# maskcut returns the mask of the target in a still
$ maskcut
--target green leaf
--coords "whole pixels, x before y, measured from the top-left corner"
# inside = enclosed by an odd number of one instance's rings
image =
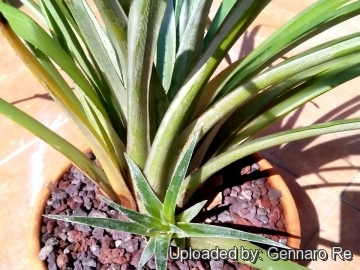
[[[207,200],[205,200],[203,201],[198,203],[187,209],[178,215],[176,217],[176,221],[179,222],[189,223],[202,209],[207,202]]]
[[[125,128],[126,122],[121,117],[122,113],[118,106],[116,106],[116,99],[114,100],[110,87],[107,82],[96,62],[90,51],[79,43],[86,44],[86,43],[77,25],[67,9],[60,0],[53,1],[47,0],[42,0],[47,6],[57,23],[65,37],[67,43],[75,59],[91,82],[103,104],[106,104],[107,110],[112,124],[123,142],[126,142],[126,132]],[[94,66],[90,63],[93,62]]]
[[[248,100],[233,113],[222,127],[220,131],[212,143],[212,150],[217,149],[218,153],[227,148],[226,144],[234,144],[229,141],[235,141],[240,142],[254,132],[255,126],[259,126],[260,123],[271,122],[270,118],[275,119],[278,114],[273,111],[266,111],[275,106],[283,100],[285,96],[290,95],[289,91],[299,97],[290,98],[293,102],[291,107],[295,108],[304,104],[308,101],[344,82],[345,81],[334,74],[340,73],[345,70],[352,69],[352,67],[359,62],[356,57],[357,53],[338,58],[313,67],[297,74],[279,84],[276,84]],[[308,87],[315,81],[318,86],[312,89],[319,87],[318,80],[324,77],[322,90],[301,90]],[[300,91],[302,92],[307,91],[308,95],[306,93],[307,98],[304,98],[304,94],[298,95]],[[353,74],[348,78],[352,78],[357,75]],[[249,128],[249,124],[253,126]],[[289,99],[289,104],[292,103]],[[336,82],[338,77],[338,83]],[[329,72],[333,75],[328,74]]]
[[[109,180],[105,177],[106,181],[100,181],[92,176],[89,177],[93,180],[96,181],[100,188],[104,190],[105,193],[113,199],[118,200],[118,195],[119,195],[123,198],[121,199],[128,198],[127,200],[131,200],[131,195],[128,190],[118,170],[116,168],[115,178],[114,180],[112,172],[114,169],[111,162],[113,162],[111,154],[108,149],[103,148],[103,141],[96,136],[95,132],[83,117],[79,114],[76,111],[72,110],[72,106],[67,106],[64,102],[63,95],[58,95],[50,91],[51,95],[57,103],[63,110],[69,118],[73,120],[78,127],[81,132],[87,139],[92,150],[100,160],[105,161],[106,159],[106,164],[102,165],[113,186],[110,185]],[[53,66],[49,59],[42,58],[40,54],[40,58],[46,69],[50,73],[52,77],[58,80],[59,85],[63,85],[67,86],[64,80],[62,84],[62,77],[57,73],[57,69]],[[114,197],[113,194],[114,193],[113,189],[119,187],[121,191]],[[62,150],[63,154],[68,157],[72,153],[68,151],[64,153]],[[82,167],[80,163],[74,161],[76,166]],[[86,174],[87,174],[85,170],[81,170]],[[102,173],[104,172],[100,169]],[[124,202],[124,204],[129,205]],[[37,52],[38,54],[41,52]]]
[[[358,1],[352,4],[357,5],[355,13],[346,6],[341,7],[350,0],[321,0],[316,2],[300,13],[281,27],[264,42],[250,53],[226,79],[216,92],[220,91],[214,101],[218,100],[222,96],[231,91],[259,72],[270,64],[275,60],[308,39],[325,30],[360,13],[359,5]]]
[[[249,26],[266,6],[271,1],[267,0],[261,1],[244,0],[242,1],[236,1],[227,16],[222,23],[207,48],[203,53],[198,63],[194,68],[195,71],[208,62],[207,66],[207,71],[212,73],[224,58],[225,56],[241,35],[245,33]],[[195,74],[194,70],[191,74]]]
[[[201,141],[193,158],[189,166],[189,171],[193,172],[194,171],[199,168],[199,166],[203,164],[204,161],[211,152],[213,149],[209,147],[213,145],[214,137],[222,131],[224,123],[228,124],[228,117],[225,117],[220,121],[209,131]],[[218,147],[222,147],[222,143],[223,142],[219,143]],[[232,126],[233,128],[236,126]]]
[[[212,2],[211,0],[198,0],[195,1],[190,14],[189,21],[188,21],[183,35],[180,40],[179,48],[176,54],[176,59],[173,73],[177,75],[172,77],[171,87],[168,92],[168,97],[171,102],[175,96],[191,70],[199,58],[201,53],[202,46],[202,42],[206,25],[206,21]]]
[[[175,15],[173,7],[173,0],[167,0],[167,5],[161,27],[157,44],[157,50],[156,69],[159,75],[163,86],[166,93],[170,87],[174,66],[176,55],[176,30]]]
[[[207,49],[208,46],[212,40],[214,38],[216,33],[231,10],[237,1],[235,0],[223,0],[221,3],[219,8],[216,13],[215,17],[214,17],[206,35],[203,42],[203,51]]]
[[[90,6],[86,0],[81,0],[83,4],[84,10],[82,11],[77,10],[76,13],[78,12],[83,15],[86,13],[90,19],[94,27],[96,32],[95,32],[91,32],[96,35],[96,33],[97,33],[100,38],[102,45],[104,48],[107,55],[111,62],[113,68],[120,79],[121,80],[122,78],[120,69],[119,65],[118,56],[115,51],[113,46],[112,45],[110,40],[104,30],[99,20],[98,20],[90,7]],[[125,89],[117,88],[114,89],[117,91],[124,91],[124,97],[126,97],[125,92],[126,94]],[[110,84],[114,83],[109,80]],[[91,22],[87,20],[85,20],[89,23]],[[79,26],[80,30],[81,32],[81,26]],[[107,74],[106,73],[103,75],[107,76]],[[76,18],[75,14],[74,16],[73,14],[74,18]],[[90,35],[90,37],[94,36],[94,35]],[[87,40],[86,36],[85,38],[84,36],[85,40]],[[97,61],[97,64],[99,64],[99,61]],[[110,70],[106,69],[106,72]],[[81,9],[82,9],[80,5],[79,7]],[[123,103],[120,104],[123,106]],[[72,0],[68,0],[66,1],[70,1]],[[94,51],[93,54],[95,56]],[[100,64],[99,66],[102,68]],[[114,79],[115,81],[115,77],[114,75]],[[125,108],[124,111],[126,111]],[[82,21],[83,17],[81,20]]]
[[[155,68],[153,68],[150,84],[149,93],[149,114],[150,142],[152,143],[153,140],[159,127],[164,115],[166,112],[169,105],[168,99],[159,77]]]
[[[62,13],[64,8],[58,5],[58,1],[42,0],[41,3],[43,3],[56,23],[59,29],[65,40],[66,44],[69,48],[74,58],[79,64],[84,71],[87,76],[97,87],[101,87],[101,83],[96,71],[88,59],[84,49],[80,44],[79,40],[70,24],[67,19],[66,14]]]
[[[70,143],[45,126],[27,114],[0,98],[0,113],[13,121],[17,123],[32,133],[36,136],[43,140],[52,147],[57,150],[63,154],[71,161],[83,172],[91,179],[101,187],[109,195],[113,194],[113,190],[109,184],[109,181],[103,171],[94,164],[92,162],[89,158],[74,146]]]
[[[54,2],[56,2],[56,4],[60,9],[59,15],[62,16],[64,16],[68,22],[71,26],[74,31],[74,32],[78,38],[83,39],[80,30],[71,13],[65,1],[61,0],[51,0],[49,1],[54,1],[52,5],[56,6]],[[43,1],[45,0],[40,0]]]
[[[110,87],[112,95],[112,100],[116,110],[120,113],[119,118],[124,120],[126,120],[127,106],[126,100],[127,95],[123,83],[120,78],[120,71],[117,62],[116,55],[111,43],[95,17],[87,3],[83,0],[76,1],[72,0],[67,0],[68,6],[78,25],[86,43],[105,77]]]
[[[184,231],[177,226],[172,224],[169,224],[170,228],[167,232],[167,233],[180,235],[182,237],[189,237],[189,235]]]
[[[44,5],[43,1],[40,1],[39,3],[43,14],[46,20],[47,25],[54,40],[70,55],[72,55],[71,54],[65,40],[64,36],[59,27],[55,21],[51,13],[48,8]]]
[[[65,112],[68,117],[74,121],[84,135],[86,135],[93,150],[99,158],[101,155],[98,151],[98,149],[102,149],[102,141],[95,136],[95,132],[89,123],[76,97],[66,82],[50,60],[40,51],[36,49],[29,43],[29,48],[33,51],[33,55],[29,50],[10,28],[7,24],[3,24],[1,28],[4,35],[5,36],[21,58],[60,107]],[[105,191],[107,195],[115,199],[113,189],[106,177],[101,181],[97,178],[93,178],[94,181],[98,181],[97,184]],[[78,168],[82,166],[77,163]],[[36,56],[39,60],[39,61],[34,57]],[[110,177],[111,174],[106,174]],[[65,155],[69,154],[67,151]]]
[[[246,142],[241,145],[223,153],[209,161],[185,179],[181,188],[181,193],[186,194],[179,205],[181,207],[187,203],[194,191],[212,175],[226,166],[243,157],[274,146],[310,137],[333,133],[343,131],[355,130],[360,128],[360,118],[356,118],[354,119],[344,120],[312,125],[307,127],[299,128],[287,131],[277,133]]]
[[[107,204],[116,210],[122,213],[131,220],[135,222],[144,227],[149,228],[160,226],[161,226],[161,220],[135,211],[133,211],[113,202],[110,200],[102,196],[99,196],[100,199]]]
[[[85,116],[84,111],[76,97],[50,60],[46,55],[39,50],[32,47],[34,55],[29,50],[15,34],[6,22],[0,21],[1,25],[0,29],[21,58],[38,79],[40,82],[64,111],[69,118],[73,120],[83,134],[87,139],[91,147],[98,159],[102,161],[102,166],[108,178],[108,180],[114,184],[111,188],[109,182],[103,181],[98,182],[99,187],[109,196],[114,200],[121,200],[122,204],[131,207],[135,210],[135,203],[130,192],[123,179],[118,164],[114,160],[112,155],[105,146],[104,142],[100,138]],[[35,58],[34,53],[39,59],[39,61]],[[42,65],[38,62],[41,61]]]
[[[44,79],[48,85],[47,89],[60,107],[66,114],[78,127],[81,132],[88,141],[92,150],[98,158],[103,163],[103,167],[113,187],[109,190],[115,189],[118,195],[131,201],[132,197],[120,173],[119,162],[123,161],[121,165],[124,169],[125,160],[123,154],[125,148],[110,124],[101,114],[88,98],[79,90],[75,83],[75,90],[78,94],[83,105],[87,112],[88,119],[81,113],[73,109],[73,106],[67,101],[68,91],[72,94],[71,90],[65,81],[61,76],[58,71],[49,59],[42,53],[38,50],[33,49],[34,52],[41,62],[46,70],[39,71],[40,77],[45,75],[47,71],[53,80],[54,78],[61,89],[57,89],[57,85],[50,81],[44,77]],[[109,188],[104,188],[105,194],[112,195],[108,192]],[[66,92],[61,92],[62,89],[67,89]],[[99,121],[103,124],[98,126],[97,126]],[[99,183],[101,188],[105,184]],[[92,121],[93,126],[87,120]],[[110,197],[114,200],[114,195]],[[122,154],[122,158],[118,156]],[[116,201],[119,198],[115,197]],[[124,204],[129,205],[124,202]]]
[[[175,17],[176,24],[177,26],[180,17],[180,13],[182,5],[183,0],[174,0]]]
[[[224,58],[230,49],[242,34],[247,30],[249,26],[269,2],[269,0],[259,1],[246,0],[242,1],[237,1],[224,21],[219,30],[193,69],[191,74],[195,74],[198,69],[204,68],[204,81],[210,79],[209,75],[212,75],[220,63]],[[197,118],[193,114],[199,109],[197,108],[200,98],[212,95],[203,93],[206,89],[202,83],[199,83],[195,88],[199,87],[198,91],[199,91],[189,110],[184,126],[190,123],[191,120]],[[206,101],[202,101],[202,103],[206,103]]]
[[[85,96],[83,96],[83,92],[79,90],[76,84],[74,86],[75,90],[80,100],[90,122],[100,138],[105,147],[107,153],[105,158],[103,153],[96,156],[102,161],[102,165],[107,174],[110,168],[112,177],[109,178],[111,184],[116,191],[119,194],[132,188],[132,182],[128,179],[122,177],[121,170],[124,173],[126,166],[126,162],[124,157],[125,147],[123,143],[118,136],[109,120],[104,117],[101,113],[91,101]],[[94,150],[95,154],[99,151],[96,147]],[[130,206],[124,203],[124,205],[130,207]],[[111,161],[109,164],[109,159]]]
[[[82,92],[75,83],[74,88],[76,93],[79,99],[80,100],[88,118],[94,128],[98,133],[106,145],[107,150],[111,153],[113,157],[119,164],[122,169],[124,171],[127,165],[124,157],[125,147],[124,143],[122,142],[114,129],[114,127],[110,121],[99,111],[89,98],[85,96],[83,92]],[[131,181],[127,181],[128,186],[131,187],[132,183]]]
[[[125,232],[145,236],[152,236],[152,234],[147,232],[146,228],[134,222],[126,221],[122,221],[117,219],[105,218],[86,217],[80,216],[76,216],[54,215],[43,215],[44,217],[52,219],[60,220],[73,223],[86,225],[94,227]]]
[[[177,225],[180,229],[184,230],[190,237],[207,237],[226,238],[230,238],[243,240],[258,243],[269,245],[277,247],[289,249],[289,247],[280,243],[267,238],[262,237],[255,234],[250,233],[239,230],[223,227],[206,224],[186,223],[179,222]]]
[[[196,105],[197,98],[203,88],[222,59],[221,55],[227,51],[223,49],[230,49],[231,45],[253,20],[254,18],[252,11],[257,15],[268,1],[253,1],[247,0],[244,9],[240,12],[245,15],[239,17],[238,14],[234,14],[235,18],[231,18],[230,25],[235,19],[235,25],[230,38],[226,35],[228,32],[221,34],[222,40],[220,40],[220,44],[213,54],[207,58],[203,55],[199,61],[202,65],[198,64],[193,69],[193,73],[191,73],[169,107],[164,117],[152,144],[151,150],[147,158],[144,171],[151,186],[156,192],[160,191],[163,187],[162,183],[167,181],[167,177],[168,168],[162,165],[169,160],[173,160],[173,157],[177,155],[183,144],[176,144],[175,139],[179,134],[182,128],[186,126],[188,120],[188,116],[192,114],[195,109],[194,104]],[[178,146],[178,150],[172,151],[174,145]],[[164,194],[159,194],[160,198],[164,197]],[[199,120],[198,124],[202,125]]]
[[[13,43],[14,48],[24,62],[32,72],[38,79],[39,81],[43,83],[44,87],[49,93],[57,102],[58,98],[62,104],[60,106],[63,108],[65,106],[69,112],[70,111],[78,117],[85,125],[89,126],[88,122],[85,115],[84,111],[79,101],[73,91],[68,84],[61,75],[49,58],[43,53],[39,50],[35,48],[32,44],[27,43],[28,48],[22,45],[20,39],[16,38],[16,44]],[[19,46],[15,48],[18,44]],[[28,47],[30,50],[29,52]],[[32,56],[31,51],[33,54]]]
[[[147,181],[137,165],[134,162],[128,155],[129,154],[125,153],[125,158],[128,164],[130,171],[131,175],[133,178],[135,182],[139,192],[140,197],[148,213],[152,216],[156,218],[160,218],[160,213],[163,209],[163,205],[153,191],[149,185]]]
[[[157,235],[161,233],[164,233],[164,228],[161,226],[156,226],[158,227],[154,227],[147,230],[149,234],[150,233],[153,233]]]
[[[156,269],[159,270],[166,270],[167,265],[168,251],[170,243],[171,238],[172,234],[160,234],[156,237],[155,244],[155,255]]]
[[[128,89],[128,121],[132,124],[128,126],[127,133],[127,151],[132,158],[141,169],[144,168],[150,144],[150,137],[148,103],[149,86],[152,72],[154,57],[159,31],[166,6],[166,1],[160,0],[133,0],[130,10],[128,29],[128,79],[127,83]]]
[[[39,18],[41,22],[46,23],[45,17],[43,16],[42,11],[39,5],[33,0],[20,0],[25,6]]]
[[[144,249],[140,258],[139,263],[137,268],[142,270],[145,265],[155,253],[155,247],[156,237],[150,237],[147,244]]]
[[[97,116],[94,111],[92,104],[90,106],[90,102],[87,101],[86,97],[77,84],[74,84],[74,91],[78,98],[85,112],[87,118],[94,129],[101,138],[101,139],[106,145],[106,146],[109,150],[109,152],[114,153],[114,150],[108,137],[105,133],[103,128],[99,122],[99,120]],[[112,156],[115,157],[115,155]]]
[[[218,248],[222,250],[233,250],[237,251],[236,257],[239,262],[244,263],[248,265],[254,266],[258,269],[267,270],[282,269],[286,269],[303,270],[307,268],[289,260],[273,260],[267,256],[267,251],[261,248],[246,241],[239,240],[235,239],[207,238],[189,238],[189,244],[193,249],[204,250],[210,250]],[[248,260],[243,260],[245,251],[259,252],[259,257],[256,262],[257,263],[252,263]]]
[[[177,49],[179,46],[179,44],[182,38],[188,22],[191,10],[190,9],[191,4],[191,0],[176,0],[175,11],[175,17],[177,29]]]
[[[173,175],[165,196],[163,212],[165,219],[169,222],[174,224],[175,220],[175,213],[176,203],[179,195],[179,191],[183,180],[184,180],[191,158],[197,142],[199,136],[200,130],[197,130],[189,139],[183,150],[183,154],[180,158],[180,161],[177,166]]]
[[[107,30],[107,34],[112,42],[112,44],[117,52],[117,56],[119,57],[121,73],[125,89],[127,85],[126,79],[127,73],[127,60],[128,56],[127,41],[127,29],[128,19],[122,7],[118,1],[98,0],[94,0],[99,12],[103,19]],[[117,62],[112,63],[116,66]]]
[[[359,62],[358,58],[354,55],[350,55],[347,60],[348,64],[343,66],[337,67],[316,76],[305,83],[295,88],[285,96],[278,99],[278,102],[250,122],[241,130],[232,139],[228,144],[228,149],[236,146],[247,139],[254,136],[271,124],[280,119],[292,111],[318,96],[334,88],[343,83],[359,76],[360,72]],[[341,64],[344,64],[341,60]]]
[[[122,204],[135,210],[136,205],[129,189],[130,185],[125,182],[121,172],[121,168],[125,170],[123,153],[124,147],[122,143],[113,130],[109,122],[104,119],[99,111],[98,112],[94,106],[88,108],[95,121],[102,121],[102,125],[97,126],[100,130],[101,136],[92,128],[88,129],[83,127],[82,123],[78,121],[76,117],[72,117],[72,118],[88,141],[94,153],[101,162],[103,168],[109,178],[112,187],[118,196],[119,198],[114,199],[112,196],[113,200],[120,200]],[[83,101],[84,105],[89,103],[89,107],[91,104],[88,99]],[[105,147],[107,143],[110,147]],[[109,135],[109,137],[105,136]]]
[[[160,214],[160,218],[162,223],[164,227],[169,227],[169,223],[168,222],[165,218],[163,214],[163,211],[161,211]]]
[[[50,58],[72,78],[89,97],[104,115],[106,115],[106,111],[100,101],[98,96],[85,77],[76,65],[72,58],[42,29],[34,20],[24,13],[4,3],[0,2],[0,10],[8,21],[11,27],[17,35],[32,44]]]
[[[229,114],[234,112],[238,108],[247,100],[254,96],[262,90],[270,86],[285,80],[305,70],[326,62],[360,51],[360,35],[318,51],[305,55],[301,58],[287,59],[284,64],[282,63],[271,68],[252,79],[227,95],[220,100],[204,113],[198,119],[188,126],[180,136],[180,141],[185,139],[187,136],[196,126],[203,125],[201,136],[202,135],[209,131],[213,126]]]

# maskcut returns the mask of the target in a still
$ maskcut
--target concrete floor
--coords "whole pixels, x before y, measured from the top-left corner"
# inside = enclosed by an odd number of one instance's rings
[[[315,261],[303,263],[312,269],[357,269],[360,264],[360,170],[360,132],[344,132],[291,143],[261,152],[274,166],[288,183],[299,209],[302,229],[302,249],[324,249],[329,253],[328,261]],[[63,156],[8,119],[0,115],[0,138],[3,143],[0,146],[0,174],[2,178],[0,182],[0,244],[0,264],[2,269],[12,269],[23,270],[28,269],[27,240],[30,214],[38,193],[45,182],[52,179],[52,174],[60,169],[67,161]],[[34,117],[83,150],[87,144],[73,125],[54,103],[1,36],[0,41],[0,96]],[[327,93],[302,107],[271,128],[268,132],[290,129],[328,120],[360,117],[360,93],[357,92],[360,79],[355,79]],[[286,21],[315,1],[311,0],[297,1],[273,0],[234,47],[230,54],[231,62],[249,52]],[[360,30],[360,18],[357,17],[332,29],[309,41],[287,54],[289,56],[321,42]],[[332,260],[331,249],[335,246],[350,250],[353,254],[353,261]]]

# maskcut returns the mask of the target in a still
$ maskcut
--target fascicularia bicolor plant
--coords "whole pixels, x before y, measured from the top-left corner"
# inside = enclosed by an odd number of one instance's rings
[[[270,1],[266,0],[223,0],[210,26],[205,29],[212,0],[94,0],[101,17],[99,22],[86,0],[22,0],[45,27],[40,27],[32,18],[13,7],[4,0],[0,0],[0,23],[1,31],[25,63],[57,103],[74,122],[87,140],[92,150],[102,165],[102,169],[96,166],[81,152],[68,142],[32,118],[0,98],[0,112],[26,128],[66,156],[104,191],[108,198],[101,199],[127,216],[130,221],[70,216],[50,216],[53,218],[139,234],[149,237],[140,262],[139,269],[155,253],[157,269],[165,269],[169,246],[173,238],[176,244],[182,247],[186,244],[198,249],[208,249],[216,246],[225,249],[242,246],[249,249],[257,248],[252,242],[285,247],[278,243],[243,231],[190,222],[201,209],[205,202],[190,206],[186,205],[193,193],[214,173],[240,158],[269,147],[312,136],[360,128],[360,119],[354,119],[325,123],[255,138],[259,132],[301,105],[360,74],[360,33],[351,34],[317,46],[270,67],[269,66],[293,48],[324,30],[360,14],[360,1],[332,0],[320,0],[285,24],[245,58],[232,64],[213,79],[214,72],[231,47]],[[288,261],[272,261],[264,255],[262,260],[257,260],[256,266],[265,269],[294,269],[303,267]],[[71,86],[64,78],[59,68],[73,80]],[[182,210],[175,216],[176,206]]]

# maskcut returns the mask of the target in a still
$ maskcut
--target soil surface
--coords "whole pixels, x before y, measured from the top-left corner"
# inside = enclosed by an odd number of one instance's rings
[[[193,197],[203,201],[203,193],[212,198],[195,220],[197,221],[235,228],[255,233],[285,244],[287,240],[284,225],[284,217],[280,203],[281,191],[272,189],[263,173],[259,171],[259,166],[249,157],[229,166],[220,172],[221,176],[215,176]],[[61,269],[88,270],[125,270],[136,269],[143,249],[146,243],[142,237],[126,233],[96,228],[43,218],[42,222],[41,237],[42,248],[38,257],[46,262],[48,269],[53,270]],[[51,196],[47,203],[44,213],[49,214],[71,215],[97,217],[108,217],[126,220],[123,215],[98,200],[99,189],[93,182],[80,172],[76,167],[72,167],[62,178],[59,182],[51,186]],[[182,262],[168,258],[168,270],[201,270],[210,269],[217,270],[254,269],[236,262],[223,261],[196,261],[190,260]],[[155,269],[155,262],[153,257],[147,264],[144,269]],[[202,192],[205,188],[207,192]],[[89,155],[95,161],[93,156]]]

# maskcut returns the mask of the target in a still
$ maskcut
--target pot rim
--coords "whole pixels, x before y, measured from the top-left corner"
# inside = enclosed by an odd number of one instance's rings
[[[284,214],[285,218],[285,226],[287,233],[289,233],[287,245],[295,249],[299,249],[301,242],[301,229],[300,220],[297,207],[293,197],[285,181],[267,160],[257,153],[252,155],[258,163],[261,171],[267,171],[268,175],[266,180],[270,183],[271,187],[282,191],[282,195],[280,199]]]
[[[46,266],[45,262],[39,259],[39,253],[41,249],[41,243],[40,239],[41,229],[41,223],[39,220],[43,213],[47,202],[51,194],[51,185],[60,181],[63,175],[73,166],[70,162],[66,165],[60,167],[52,173],[57,176],[51,179],[46,179],[36,201],[36,202],[32,211],[29,227],[28,244],[28,251],[31,269],[42,270],[46,270]],[[301,239],[301,230],[299,217],[296,205],[292,195],[288,187],[282,178],[271,165],[269,162],[257,153],[252,155],[258,163],[261,171],[267,170],[268,174],[268,181],[272,187],[282,191],[281,203],[283,207],[283,211],[285,216],[285,227],[287,232],[289,233],[287,245],[293,248],[297,249],[300,247]],[[85,149],[84,153],[90,152],[90,149]]]

